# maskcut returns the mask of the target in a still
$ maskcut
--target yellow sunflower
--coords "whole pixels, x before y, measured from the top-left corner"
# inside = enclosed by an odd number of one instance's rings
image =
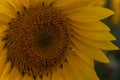
[[[102,51],[103,50],[114,50],[119,49],[115,45],[110,42],[116,38],[110,33],[110,29],[103,23],[99,21],[113,14],[112,11],[105,8],[95,7],[96,1],[94,0],[0,0],[0,49],[1,53],[0,54],[0,80],[99,80],[94,69],[94,60],[107,63],[110,61],[108,59]]]
[[[111,0],[111,8],[115,13],[112,17],[112,22],[115,26],[116,25],[120,24],[120,0]]]

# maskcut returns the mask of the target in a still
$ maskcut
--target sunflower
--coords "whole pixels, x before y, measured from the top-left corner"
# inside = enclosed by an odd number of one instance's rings
[[[99,20],[101,20],[108,17],[114,13],[112,11],[105,8],[95,7],[96,1],[94,0],[1,0],[0,3],[0,49],[1,53],[0,54],[0,80],[99,80],[96,73],[94,69],[94,60],[107,63],[110,61],[105,55],[102,50],[116,50],[118,49],[113,43],[109,42],[116,39],[110,32],[110,29],[103,23]]]
[[[120,0],[111,0],[111,8],[115,13],[112,17],[112,22],[115,26],[116,25],[120,24]]]

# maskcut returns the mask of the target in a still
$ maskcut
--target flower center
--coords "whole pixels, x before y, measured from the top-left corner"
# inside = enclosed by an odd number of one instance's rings
[[[65,20],[65,19],[59,10],[49,6],[50,7],[44,6],[39,6],[41,7],[31,8],[28,10],[23,10],[23,12],[22,13],[18,15],[18,17],[10,22],[7,37],[7,41],[6,46],[8,49],[8,58],[12,61],[13,65],[17,66],[20,71],[31,75],[42,75],[43,73],[47,73],[49,72],[57,66],[61,64],[62,60],[65,58],[67,49],[69,44],[69,35],[66,27]]]

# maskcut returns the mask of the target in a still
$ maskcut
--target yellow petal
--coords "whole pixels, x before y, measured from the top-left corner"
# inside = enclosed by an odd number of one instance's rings
[[[0,57],[0,78],[1,76],[4,71],[5,66],[7,59],[7,50],[6,49],[2,51],[1,50]]]
[[[11,4],[16,8],[16,10],[22,12],[23,5],[21,1],[19,0],[11,0]],[[12,4],[12,3],[13,3],[14,4]]]
[[[0,28],[0,39],[2,39],[6,36],[6,32],[4,31],[8,30],[8,26],[4,25],[3,24]],[[0,46],[1,46],[1,45],[0,44]]]
[[[5,46],[5,42],[1,41],[0,42],[0,52],[4,51],[3,50],[4,46]],[[0,57],[4,55],[1,55],[1,53],[0,54]]]
[[[11,20],[12,19],[7,16],[0,14],[0,20],[1,24],[6,24],[10,22]]]
[[[50,80],[48,76],[44,75],[42,76],[42,80]]]
[[[105,8],[97,7],[83,7],[85,8],[80,8],[76,11],[72,13],[69,13],[69,15],[66,15],[70,20],[78,22],[89,22],[98,21],[108,17],[113,14],[115,13],[110,10]]]
[[[21,0],[1,0],[6,3],[8,3],[5,5],[8,5],[12,7],[15,12],[20,11],[21,13],[23,6],[21,2]],[[9,8],[9,7],[8,6],[8,8]]]
[[[87,23],[76,23],[72,21],[69,22],[72,26],[69,27],[81,30],[92,31],[110,31],[110,28],[102,22],[100,21]]]
[[[78,38],[79,40],[82,41],[83,43],[88,44],[90,46],[96,47],[104,50],[118,50],[119,48],[111,42],[109,41],[97,41],[97,40],[91,40],[91,39],[85,38],[86,37]],[[77,38],[77,37],[76,37]]]
[[[9,74],[5,75],[3,79],[0,79],[1,80],[8,80],[9,76],[7,75]]]
[[[37,75],[36,80],[40,80],[42,79],[38,76]]]
[[[86,7],[90,6],[88,7],[93,6],[97,3],[98,3],[98,0],[93,0],[95,1],[91,0],[78,0],[81,1],[77,4],[81,7]],[[80,7],[76,7],[76,9],[78,8]],[[72,12],[72,9],[71,10]]]
[[[110,32],[106,31],[87,31],[78,29],[72,28],[74,31],[70,33],[74,34],[72,35],[78,38],[83,38],[84,37],[92,40],[103,41],[109,41],[116,40],[116,39]]]
[[[22,5],[28,9],[30,6],[30,0],[21,0]]]
[[[2,26],[4,25],[0,23],[0,26]]]
[[[26,73],[23,78],[23,80],[28,80],[29,77]]]
[[[94,68],[92,68],[86,65],[83,61],[79,60],[76,56],[72,55],[67,56],[69,57],[69,61],[73,66],[74,64],[74,68],[75,68],[80,72],[84,79],[85,80],[90,80],[88,79],[95,80],[99,80],[99,79],[96,74]],[[76,63],[76,61],[77,61],[77,62]]]
[[[0,32],[0,40],[2,40],[2,42],[5,37],[6,37],[6,32],[5,31],[8,30],[6,29],[6,30],[3,30],[3,32]],[[3,42],[5,44],[5,42]],[[1,47],[2,45],[0,45]],[[2,30],[1,30],[2,31]],[[3,47],[2,47],[3,48]]]
[[[92,1],[94,0],[56,0],[54,3],[54,7],[57,7],[63,10],[63,13],[67,13],[71,12],[76,9],[80,7],[92,6],[98,2],[97,0]]]
[[[56,2],[55,0],[55,4],[54,2],[55,7],[62,7],[67,5],[67,6],[77,1],[78,2],[80,1],[78,0],[79,1],[75,0],[57,0]]]
[[[19,71],[19,73],[15,79],[16,80],[23,80],[23,77],[21,73]]]
[[[62,69],[58,69],[57,72],[59,72],[59,75],[62,76],[60,77],[64,79],[62,80],[83,80],[83,78],[80,73],[82,72],[77,71],[79,70],[73,69],[76,67],[71,67],[73,66],[69,65],[69,60],[68,63],[63,63],[63,68]],[[74,74],[73,75],[73,73],[74,73]]]
[[[99,6],[104,7],[106,4],[107,0],[98,0],[98,1],[95,5],[95,6]]]
[[[43,0],[30,0],[30,4],[33,8],[34,7],[38,6],[42,4]]]
[[[76,56],[81,60],[87,64],[88,66],[93,67],[94,67],[94,64],[93,59],[92,59],[88,56],[76,49],[75,48],[73,45],[73,49],[70,51],[69,52],[70,55],[72,55]]]
[[[10,0],[6,1],[8,0],[0,0],[0,5],[1,5],[5,8],[7,9],[5,10],[4,11],[3,13],[1,10],[1,13],[10,15],[10,16],[14,17],[13,16],[15,17],[16,15],[16,11],[14,7],[10,2]],[[6,10],[7,12],[8,10],[9,14],[8,13],[4,13]]]
[[[11,66],[11,62],[8,62],[5,66],[4,70],[1,76],[0,75],[0,80],[3,80],[6,76],[7,74],[8,76]]]
[[[0,33],[2,33],[7,30],[8,30],[8,26],[4,25],[0,26]]]
[[[65,79],[61,76],[59,71],[53,71],[52,78],[52,80],[63,80]]]
[[[74,64],[72,64],[68,62],[69,63],[64,63],[63,68],[63,70],[67,70],[69,73],[73,78],[73,80],[84,80],[83,75],[82,77],[81,72],[76,69],[73,65]],[[74,74],[73,75],[73,73],[74,73]]]
[[[109,60],[101,50],[95,47],[90,46],[74,38],[71,39],[73,43],[72,46],[73,46],[73,50],[74,48],[78,50],[80,53],[84,53],[84,54],[92,59],[102,62],[109,63]]]
[[[44,4],[48,6],[49,6],[55,2],[55,0],[44,0]]]
[[[23,78],[23,80],[34,80],[34,78],[33,77],[26,74],[25,74]]]
[[[22,80],[22,77],[20,76],[18,76],[14,79],[17,80]]]
[[[11,10],[5,6],[0,4],[0,14],[10,17],[11,18],[15,18],[15,14],[14,16],[13,12],[9,11]],[[0,16],[1,16],[2,15],[0,15]]]
[[[2,46],[1,48],[3,49],[0,49],[0,58],[3,58],[4,60],[3,56],[4,58],[5,57],[5,60],[6,58],[7,59],[6,55],[7,55],[7,49],[4,49]],[[2,42],[0,42],[0,45],[2,45]],[[3,44],[4,44],[4,43],[3,42]]]
[[[75,9],[79,7],[80,7],[81,3],[80,5],[81,1],[79,0],[68,0],[70,1],[66,0],[56,0],[53,5],[55,6],[53,7],[56,7],[60,9],[62,9],[62,10],[64,14],[66,11],[71,11],[71,9]],[[59,3],[60,3],[60,4],[59,5]]]
[[[13,68],[9,75],[9,80],[15,80],[16,78],[20,78],[21,77],[20,73],[16,67],[13,67]]]
[[[74,80],[73,76],[70,75],[70,69],[69,71],[65,69],[64,70],[64,66],[63,69],[58,69],[58,70],[63,78],[65,79],[63,80]]]

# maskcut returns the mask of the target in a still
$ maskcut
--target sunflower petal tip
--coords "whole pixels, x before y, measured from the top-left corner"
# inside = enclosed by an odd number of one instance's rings
[[[108,10],[110,14],[111,15],[115,14],[115,12],[111,10],[108,9]]]
[[[110,63],[110,60],[109,59],[104,62],[105,63]]]
[[[116,46],[116,50],[120,50],[120,48]]]
[[[102,59],[98,62],[106,63],[110,63],[110,61],[107,57]],[[97,61],[98,61],[98,60],[97,59]]]

